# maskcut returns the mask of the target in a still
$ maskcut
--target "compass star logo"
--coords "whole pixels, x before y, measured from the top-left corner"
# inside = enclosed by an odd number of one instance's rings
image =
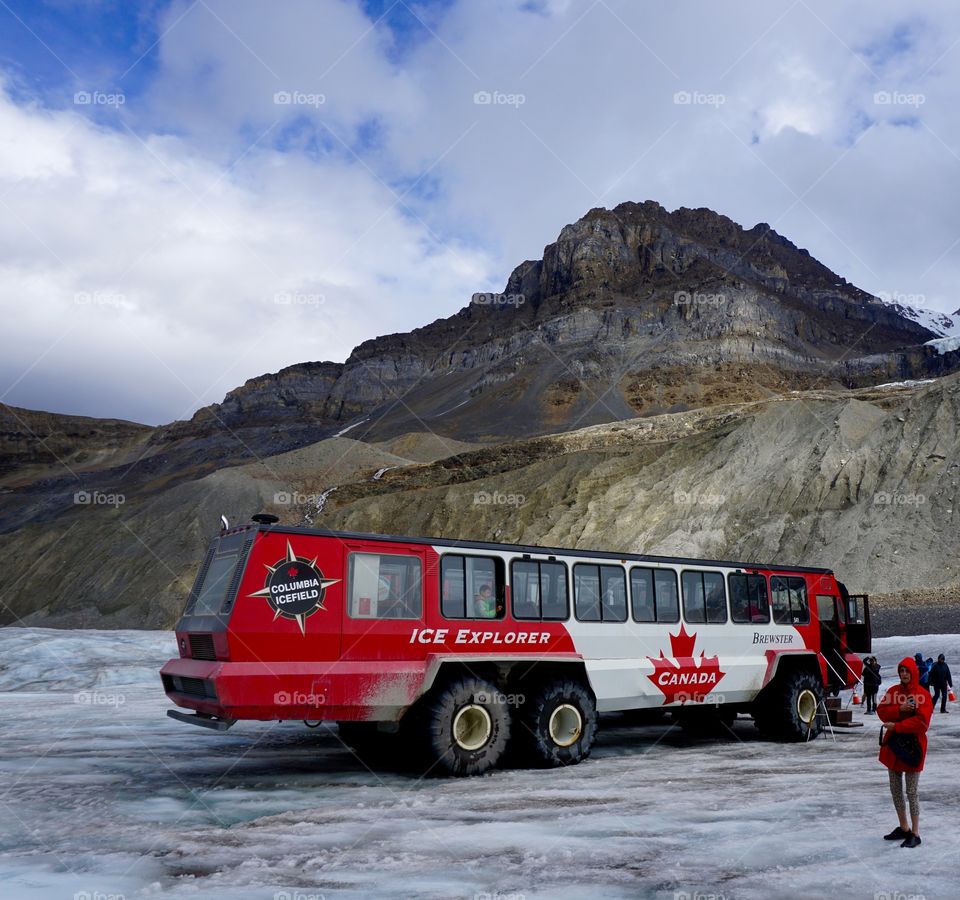
[[[274,619],[283,618],[296,621],[305,636],[305,620],[318,610],[325,609],[323,602],[327,588],[341,579],[325,579],[322,572],[317,566],[317,558],[309,559],[297,557],[288,540],[286,557],[273,564],[264,566],[268,572],[264,588],[247,596],[265,598],[274,612]]]
[[[672,660],[665,657],[661,650],[659,658],[648,657],[654,668],[653,674],[647,676],[664,695],[664,705],[675,702],[702,702],[716,687],[725,674],[720,669],[718,656],[708,657],[701,651],[699,661],[693,656],[697,633],[687,634],[682,623],[678,635],[670,635]]]

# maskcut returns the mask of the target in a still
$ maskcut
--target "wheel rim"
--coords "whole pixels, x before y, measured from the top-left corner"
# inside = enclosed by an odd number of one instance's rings
[[[799,694],[797,698],[797,713],[802,722],[807,725],[811,725],[816,715],[818,706],[818,699],[815,693],[808,689],[804,689]]]
[[[453,739],[460,748],[466,751],[474,751],[480,749],[490,740],[493,729],[492,719],[489,713],[484,707],[474,704],[470,704],[460,709],[455,716],[453,723]]]
[[[580,711],[574,706],[570,704],[562,704],[555,709],[550,717],[548,728],[551,740],[560,747],[567,747],[575,743],[581,736],[583,729],[583,721]]]

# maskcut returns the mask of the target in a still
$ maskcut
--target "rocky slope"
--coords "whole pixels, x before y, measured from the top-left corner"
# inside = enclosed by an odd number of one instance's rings
[[[960,488],[960,374],[923,384],[870,389],[808,391],[785,397],[648,417],[486,447],[455,446],[452,453],[429,463],[399,456],[384,448],[340,437],[270,459],[270,470],[260,464],[230,468],[114,509],[84,509],[49,526],[27,525],[0,544],[0,587],[6,603],[4,620],[72,626],[169,625],[175,621],[207,538],[223,511],[233,520],[267,508],[292,525],[310,522],[339,529],[443,536],[832,566],[853,591],[888,592],[931,586],[955,587],[960,581],[957,493]]]

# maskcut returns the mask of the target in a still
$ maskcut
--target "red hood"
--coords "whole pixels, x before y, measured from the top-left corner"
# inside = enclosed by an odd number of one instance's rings
[[[919,671],[915,660],[911,657],[905,657],[898,665],[897,669],[899,674],[899,668],[903,667],[907,668],[910,674],[910,683],[906,686],[910,689],[919,687]]]

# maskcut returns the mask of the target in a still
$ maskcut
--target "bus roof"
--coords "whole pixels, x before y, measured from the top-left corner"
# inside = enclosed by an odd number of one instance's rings
[[[418,537],[334,531],[330,529],[258,524],[230,529],[227,533],[254,528],[261,531],[331,537],[338,539],[383,541],[447,547],[457,549],[500,551],[511,551],[521,554],[566,556],[680,565],[708,566],[727,568],[762,569],[823,574],[832,574],[832,570],[828,568],[704,559],[564,548],[416,536]]]

